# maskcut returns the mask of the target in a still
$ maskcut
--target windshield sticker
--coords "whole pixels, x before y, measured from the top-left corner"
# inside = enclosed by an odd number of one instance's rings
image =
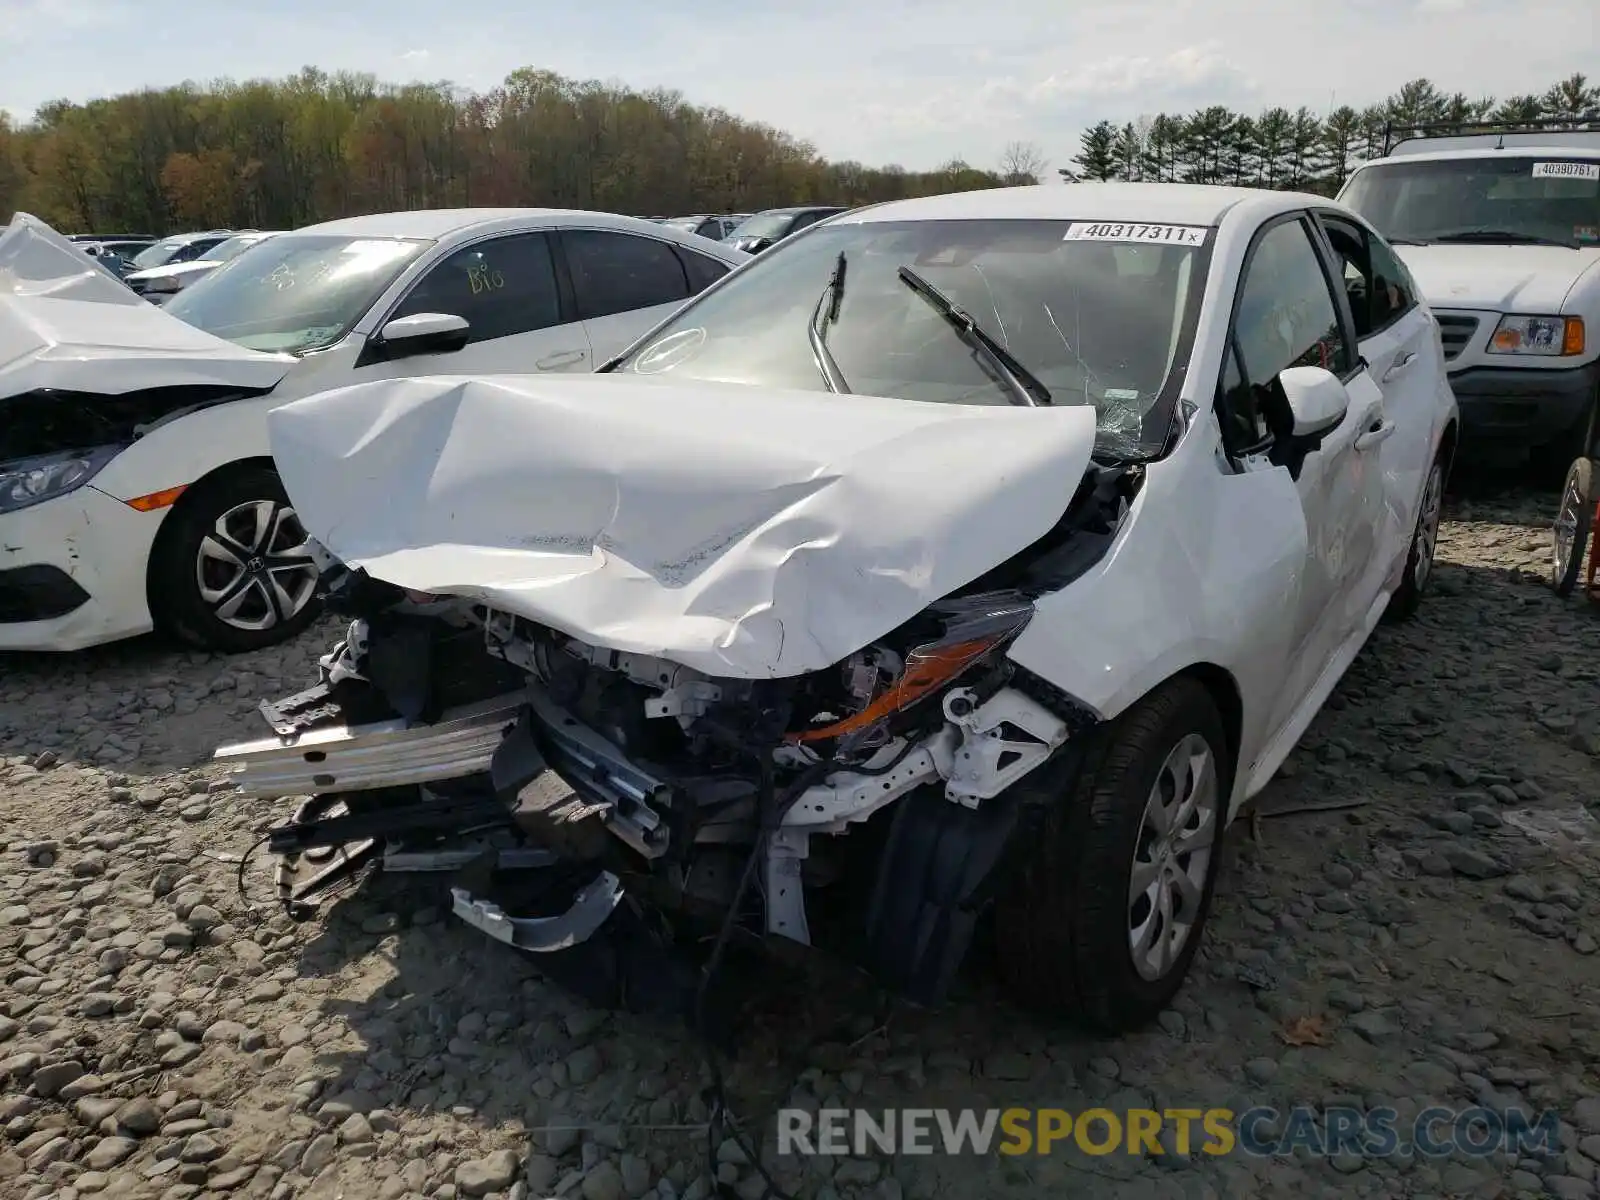
[[[1590,225],[1580,225],[1574,227],[1574,240],[1581,242],[1591,242],[1600,241],[1600,226]]]
[[[1532,165],[1532,178],[1559,178],[1585,180],[1600,180],[1600,162],[1537,162]]]
[[[1068,229],[1063,240],[1078,241],[1141,242],[1198,246],[1204,242],[1206,227],[1183,225],[1159,225],[1132,223],[1101,223],[1075,222]]]

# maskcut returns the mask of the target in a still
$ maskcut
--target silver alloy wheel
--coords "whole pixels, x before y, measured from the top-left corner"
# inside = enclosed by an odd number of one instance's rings
[[[1558,585],[1566,574],[1572,561],[1574,543],[1577,538],[1581,512],[1584,506],[1584,499],[1581,493],[1579,476],[1577,470],[1570,470],[1564,485],[1562,500],[1554,523],[1554,539],[1552,569],[1552,581]]]
[[[1220,798],[1215,758],[1209,743],[1199,734],[1188,734],[1170,751],[1148,797],[1136,840],[1128,893],[1128,938],[1133,963],[1141,978],[1153,982],[1168,976],[1196,927],[1220,818]]]
[[[1443,470],[1439,463],[1435,463],[1430,470],[1422,498],[1415,540],[1415,563],[1413,571],[1413,586],[1419,594],[1422,590],[1429,576],[1436,555],[1437,539],[1442,510]]]
[[[201,541],[196,562],[196,579],[201,599],[222,623],[243,631],[266,631],[297,616],[313,600],[319,571],[306,549],[307,536],[291,506],[270,499],[243,502],[224,513]]]

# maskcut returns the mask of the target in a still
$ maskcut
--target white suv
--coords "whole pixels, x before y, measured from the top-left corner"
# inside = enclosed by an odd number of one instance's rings
[[[1499,132],[1472,125],[1466,133],[1404,137],[1381,159],[1365,164],[1348,179],[1338,198],[1373,224],[1396,248],[1437,318],[1451,385],[1458,399],[1463,423],[1462,458],[1513,466],[1533,454],[1560,468],[1594,446],[1593,416],[1600,393],[1600,130],[1532,129]]]

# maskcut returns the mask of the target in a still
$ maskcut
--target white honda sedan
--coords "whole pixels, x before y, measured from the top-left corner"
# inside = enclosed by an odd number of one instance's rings
[[[464,209],[379,214],[336,221],[263,238],[156,308],[38,220],[21,214],[0,235],[0,650],[70,650],[161,629],[195,646],[224,651],[257,649],[291,637],[313,617],[316,573],[269,456],[264,415],[284,400],[341,384],[430,372],[588,372],[749,256],[735,249],[646,221],[606,214],[529,209]]]
[[[578,894],[571,919],[513,917],[459,890],[456,914],[521,948],[553,952],[597,931],[627,876],[654,875],[653,896],[705,879],[745,882],[719,896],[733,919],[803,943],[824,927],[806,909],[820,890],[857,880],[856,943],[878,977],[927,1001],[943,994],[990,899],[1001,967],[1018,997],[1114,1029],[1147,1022],[1174,995],[1197,949],[1228,824],[1273,776],[1383,616],[1409,617],[1426,589],[1458,422],[1435,323],[1388,244],[1357,216],[1317,195],[1174,185],[1088,184],[996,190],[895,202],[839,216],[782,242],[650,331],[607,372],[586,378],[411,379],[339,389],[274,411],[271,445],[312,539],[369,584],[343,603],[357,618],[320,691],[298,698],[315,726],[329,695],[391,720],[226,750],[247,793],[268,796],[415,786],[425,808],[441,776],[487,774],[507,796],[548,765],[615,853],[590,852],[565,819],[548,821],[546,850],[612,866]],[[448,622],[462,650],[432,668],[467,708],[432,731],[417,698],[435,689],[393,664],[429,617]],[[412,611],[412,624],[374,619],[387,606]],[[837,835],[865,824],[883,839]]]

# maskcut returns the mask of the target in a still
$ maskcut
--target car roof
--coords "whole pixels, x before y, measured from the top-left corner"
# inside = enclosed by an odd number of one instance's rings
[[[1455,149],[1443,148],[1400,153],[1397,146],[1388,156],[1361,164],[1361,168],[1399,163],[1540,157],[1569,161],[1577,160],[1600,159],[1600,145],[1540,144],[1526,142],[1506,145],[1503,149],[1479,146]]]
[[[557,224],[564,220],[582,219],[586,224],[613,224],[619,228],[636,228],[649,223],[648,219],[572,209],[532,208],[459,208],[382,213],[344,218],[304,227],[294,232],[362,236],[437,239],[482,226],[527,222],[531,224]]]
[[[1337,207],[1326,196],[1230,186],[1165,183],[1090,182],[1006,187],[954,193],[888,202],[848,213],[830,223],[967,219],[1072,220],[1215,225],[1233,208],[1246,204],[1260,216],[1315,205]]]
[[[824,205],[804,205],[765,209],[754,215],[782,215],[799,214],[818,211],[835,212],[845,211],[842,206]]]

